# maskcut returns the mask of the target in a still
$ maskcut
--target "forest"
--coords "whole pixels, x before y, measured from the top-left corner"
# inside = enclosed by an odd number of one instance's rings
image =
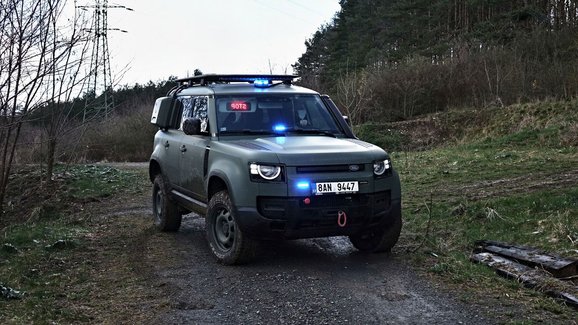
[[[546,99],[570,99],[578,94],[578,0],[362,0],[354,1],[340,0],[341,8],[331,23],[321,26],[306,43],[306,51],[293,66],[296,73],[301,76],[304,84],[332,95],[356,124],[372,121],[388,121],[403,120],[422,114],[446,110],[451,108],[500,106]]]
[[[340,0],[341,8],[330,23],[323,25],[305,41],[306,50],[292,67],[303,85],[330,95],[354,125],[408,120],[420,115],[453,109],[506,107],[511,104],[550,100],[571,100],[578,94],[578,0]],[[73,20],[63,17],[64,0],[31,1],[15,0],[0,8],[0,155],[0,203],[1,207],[15,165],[39,163],[45,182],[52,182],[54,165],[59,162],[114,161],[146,161],[156,129],[148,122],[154,99],[165,94],[174,84],[174,76],[164,81],[113,87],[114,109],[102,115],[103,97],[89,91],[86,86],[92,74],[84,72],[90,62],[87,17],[75,16]]]

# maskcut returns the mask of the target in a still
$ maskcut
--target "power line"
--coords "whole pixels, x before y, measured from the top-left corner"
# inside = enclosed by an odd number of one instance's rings
[[[299,20],[306,23],[311,23],[311,22],[302,18],[292,14],[273,6],[271,6],[267,4],[257,0],[253,0],[257,3],[266,8],[274,10],[292,18]]]
[[[315,14],[323,18],[325,18],[325,16],[319,12],[308,7],[304,5],[293,0],[287,0],[290,2],[297,6],[298,6]]]

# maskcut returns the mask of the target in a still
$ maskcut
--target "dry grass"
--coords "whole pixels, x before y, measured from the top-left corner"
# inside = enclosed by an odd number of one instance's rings
[[[137,162],[148,161],[152,150],[154,135],[158,129],[150,123],[151,108],[147,106],[139,106],[132,114],[124,116],[114,116],[108,121],[103,121],[91,126],[86,133],[82,141],[82,161],[107,161],[130,162]]]

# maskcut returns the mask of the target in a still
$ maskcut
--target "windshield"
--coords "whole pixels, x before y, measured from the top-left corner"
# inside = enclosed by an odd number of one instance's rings
[[[318,95],[278,94],[253,94],[249,95],[238,95],[216,96],[218,130],[221,135],[256,134],[313,134],[337,136],[342,134],[336,122]]]

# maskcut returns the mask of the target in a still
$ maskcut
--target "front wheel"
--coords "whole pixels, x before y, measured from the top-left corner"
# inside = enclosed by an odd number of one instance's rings
[[[369,229],[362,232],[360,234],[349,236],[349,239],[353,246],[357,249],[364,252],[389,252],[396,244],[401,233],[402,223],[401,213],[397,213],[392,216],[393,220],[385,227],[381,229]]]
[[[218,262],[228,265],[241,264],[249,261],[254,257],[256,249],[256,242],[246,237],[238,226],[237,219],[234,209],[227,191],[220,191],[213,196],[209,202],[206,218],[206,233],[208,242],[211,250]]]
[[[169,198],[168,190],[168,186],[163,176],[159,174],[155,177],[153,185],[153,191],[152,198],[154,221],[156,228],[162,231],[176,231],[180,228],[182,216],[176,203]]]

